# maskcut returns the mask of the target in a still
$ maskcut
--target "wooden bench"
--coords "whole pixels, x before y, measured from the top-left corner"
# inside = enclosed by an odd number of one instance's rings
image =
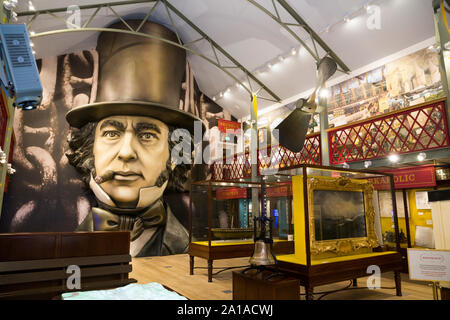
[[[129,253],[130,239],[129,232],[62,232],[58,233],[16,233],[0,234],[0,299],[51,299],[57,297],[66,292],[91,290],[110,289],[137,282],[135,279],[131,279],[127,276],[132,269],[131,258]],[[81,288],[70,288],[74,274],[68,267],[73,265],[79,267]]]

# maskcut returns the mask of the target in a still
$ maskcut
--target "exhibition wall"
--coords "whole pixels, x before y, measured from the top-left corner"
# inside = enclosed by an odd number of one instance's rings
[[[95,49],[51,57],[46,57],[37,61],[43,88],[43,102],[35,111],[16,110],[14,122],[15,143],[12,164],[17,171],[10,179],[7,191],[5,195],[0,218],[0,232],[31,232],[74,231],[88,214],[95,201],[90,191],[82,181],[81,176],[69,162],[66,154],[69,148],[67,141],[71,131],[65,117],[66,113],[74,107],[95,102],[98,83],[98,53]],[[180,98],[179,109],[193,114],[202,120],[205,126],[203,146],[215,137],[210,132],[218,132],[218,119],[236,120],[231,114],[219,106],[200,91],[188,63],[187,64],[183,82],[180,89]],[[166,189],[164,197],[178,220],[186,227],[188,222],[188,188],[183,192]],[[193,180],[208,179],[208,167],[202,166],[188,173]],[[215,146],[210,146],[213,153]],[[189,179],[184,185],[189,186]]]

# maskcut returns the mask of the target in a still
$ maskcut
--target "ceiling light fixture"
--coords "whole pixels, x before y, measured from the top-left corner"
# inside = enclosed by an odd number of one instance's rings
[[[5,1],[3,4],[3,6],[5,9],[9,11],[9,10],[13,9],[17,6],[18,2],[18,0],[8,0],[10,1]]]
[[[365,161],[364,163],[364,167],[367,169],[368,168],[372,165],[372,161]]]
[[[321,98],[325,98],[329,97],[330,93],[330,90],[326,88],[324,88],[320,90],[319,94]]]
[[[423,161],[425,160],[427,156],[426,153],[422,152],[420,153],[419,153],[417,157],[418,161]]]
[[[28,5],[29,11],[36,11],[36,10],[32,2],[33,1],[28,1]]]
[[[393,163],[397,163],[399,160],[399,156],[396,154],[392,154],[388,156],[389,161]]]

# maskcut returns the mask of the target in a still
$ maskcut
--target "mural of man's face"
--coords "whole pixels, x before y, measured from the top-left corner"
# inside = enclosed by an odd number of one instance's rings
[[[166,169],[166,165],[170,155],[169,151],[168,138],[169,128],[162,122],[151,117],[133,116],[111,116],[100,121],[96,127],[93,151],[95,168],[97,176],[102,176],[112,171],[113,178],[100,184],[102,188],[119,206],[128,207],[135,205],[139,199],[139,189],[154,186],[160,174]]]

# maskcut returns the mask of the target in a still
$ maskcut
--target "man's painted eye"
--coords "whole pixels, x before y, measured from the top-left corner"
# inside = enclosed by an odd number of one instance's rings
[[[103,133],[103,137],[114,138],[121,136],[119,135],[121,134],[117,131],[106,131]]]
[[[148,132],[144,132],[139,134],[139,138],[143,140],[151,140],[157,138],[157,136],[153,133]]]

